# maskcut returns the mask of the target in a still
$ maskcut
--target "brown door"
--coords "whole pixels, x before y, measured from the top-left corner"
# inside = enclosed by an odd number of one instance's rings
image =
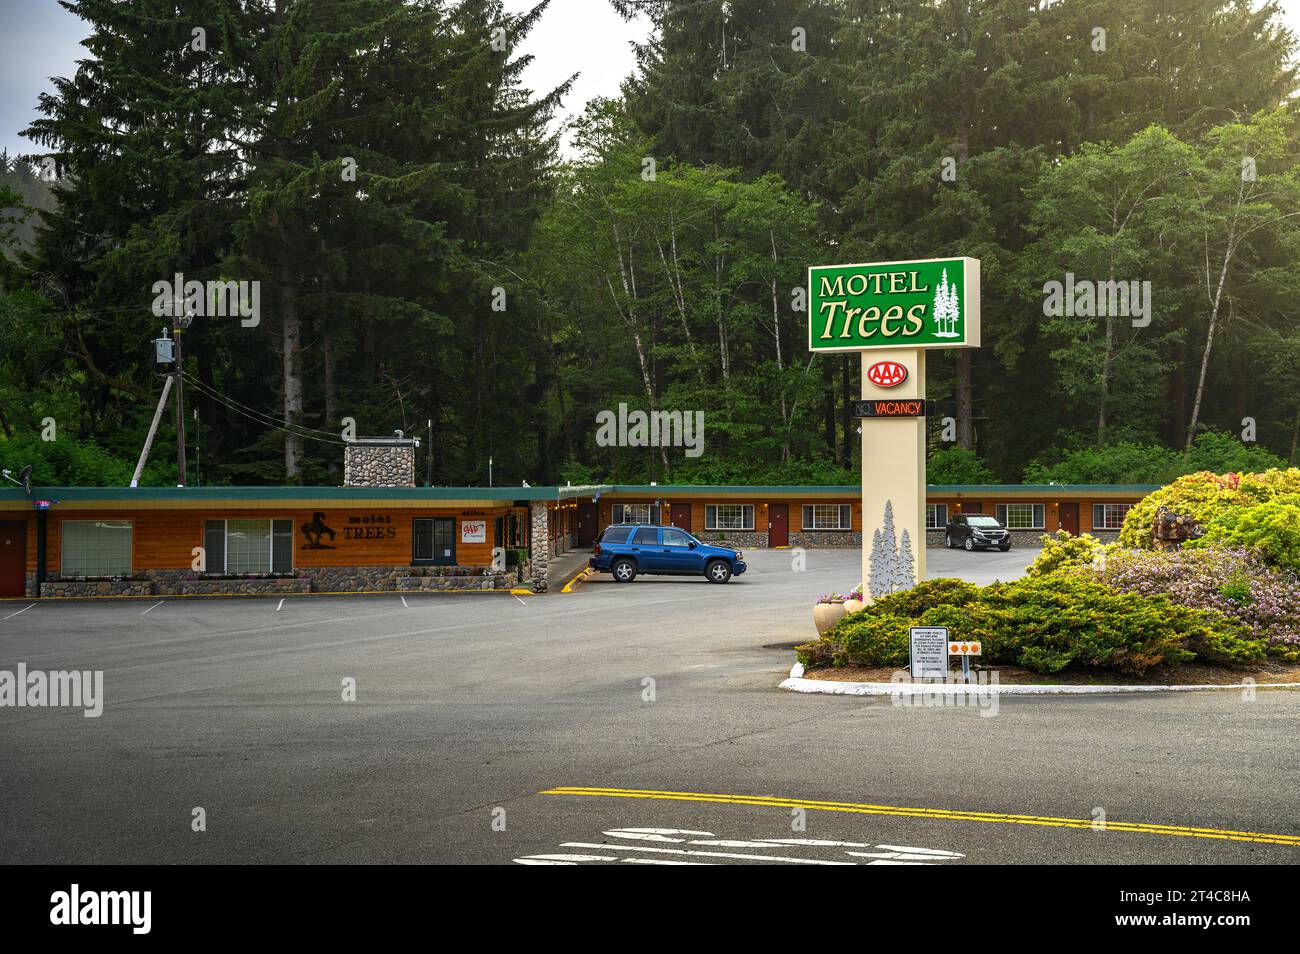
[[[768,519],[769,547],[779,547],[788,545],[788,504],[768,504]]]
[[[692,532],[691,523],[691,505],[688,503],[672,503],[670,509],[670,521],[672,526],[682,529],[689,533]]]
[[[1074,535],[1079,535],[1079,503],[1074,503],[1060,503],[1059,508],[1059,528],[1065,530]]]
[[[578,504],[577,513],[577,547],[590,547],[594,545],[598,532],[599,513],[597,504],[593,502],[583,502]]]
[[[22,597],[26,595],[25,569],[26,565],[26,521],[0,521],[0,596],[9,597]]]

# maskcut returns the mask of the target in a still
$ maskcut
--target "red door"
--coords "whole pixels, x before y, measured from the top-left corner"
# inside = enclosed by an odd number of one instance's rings
[[[26,521],[0,521],[0,596],[11,597],[22,597],[26,595],[25,569],[26,565]]]
[[[670,521],[671,525],[690,533],[692,532],[691,523],[691,505],[688,503],[672,503],[670,509]]]
[[[577,546],[583,548],[593,546],[597,536],[599,519],[598,505],[593,502],[580,502],[577,509]]]
[[[768,519],[769,547],[779,547],[788,545],[788,504],[768,504]]]
[[[1079,535],[1079,503],[1075,503],[1060,503],[1059,508],[1059,528],[1065,530],[1074,535]]]

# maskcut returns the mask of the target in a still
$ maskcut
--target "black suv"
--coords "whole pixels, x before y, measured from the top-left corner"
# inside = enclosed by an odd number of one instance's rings
[[[1011,537],[1006,528],[994,517],[981,514],[957,514],[949,520],[945,530],[945,545],[950,548],[961,547],[968,551],[995,546],[1003,552],[1011,550]]]

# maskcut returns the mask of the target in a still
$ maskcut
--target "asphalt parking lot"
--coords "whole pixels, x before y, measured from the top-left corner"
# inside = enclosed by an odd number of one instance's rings
[[[438,594],[392,596],[0,604],[0,670],[103,670],[103,713],[93,719],[72,708],[0,708],[0,752],[7,770],[0,791],[0,856],[14,862],[193,862],[762,863],[1297,862],[1295,731],[1300,693],[1261,691],[1252,702],[1233,692],[1067,699],[1006,698],[994,719],[970,709],[898,707],[887,700],[799,695],[774,689],[793,661],[789,646],[812,637],[811,604],[821,592],[849,590],[859,576],[857,551],[808,550],[805,569],[795,570],[793,550],[747,552],[752,570],[724,587],[696,579],[642,577],[625,587],[598,576],[568,595]],[[975,553],[929,550],[929,575],[959,574],[979,582],[1020,574],[1032,551]],[[1096,828],[1099,811],[1115,827]]]

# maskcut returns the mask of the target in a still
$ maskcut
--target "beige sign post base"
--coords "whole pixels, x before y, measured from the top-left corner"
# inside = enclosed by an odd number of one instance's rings
[[[873,596],[873,579],[879,584],[888,580],[896,590],[926,579],[925,523],[927,422],[925,416],[882,419],[861,419],[862,481],[862,578],[866,602]],[[861,398],[866,399],[925,399],[925,351],[920,349],[875,350],[861,352]],[[908,370],[904,383],[887,389],[873,384],[868,377],[869,366],[886,361],[898,362]]]

